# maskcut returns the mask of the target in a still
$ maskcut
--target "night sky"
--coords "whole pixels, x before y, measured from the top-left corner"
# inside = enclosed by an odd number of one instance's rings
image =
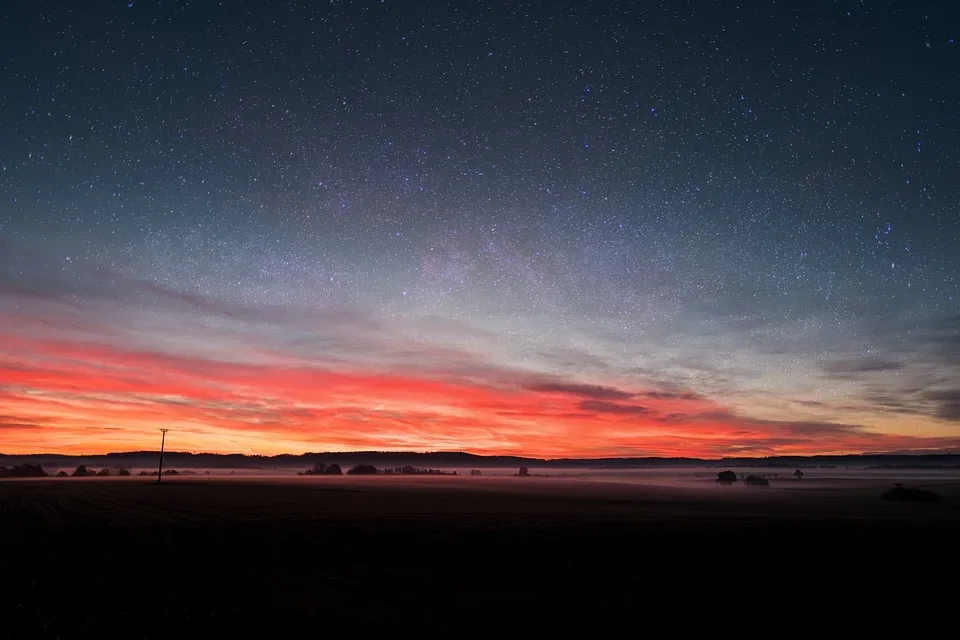
[[[715,456],[960,449],[960,5],[953,1],[655,2],[136,2],[6,2],[0,10],[0,452],[95,452],[157,448],[162,426],[170,449],[254,453],[353,450],[458,450],[550,456],[657,455]]]

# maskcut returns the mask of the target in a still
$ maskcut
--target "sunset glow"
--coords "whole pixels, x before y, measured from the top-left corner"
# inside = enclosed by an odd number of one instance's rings
[[[654,380],[611,367],[606,375],[574,375],[529,358],[525,365],[447,344],[403,337],[404,330],[424,324],[422,319],[376,320],[363,314],[325,313],[307,310],[246,318],[197,310],[180,301],[152,307],[155,326],[146,338],[136,330],[144,309],[113,314],[111,323],[101,321],[103,301],[68,301],[4,295],[7,306],[21,309],[4,315],[0,352],[0,406],[3,453],[95,453],[156,448],[158,428],[170,428],[170,445],[178,450],[269,454],[348,450],[462,450],[485,454],[524,454],[551,457],[586,456],[700,456],[799,454],[956,448],[960,437],[939,427],[935,417],[916,417],[908,424],[874,411],[875,425],[827,421],[823,413],[870,415],[869,406],[856,407],[850,398],[790,403],[795,418],[764,419],[762,393],[711,396],[691,386]],[[309,331],[326,349],[295,347],[286,338]],[[576,358],[575,350],[565,349],[564,356]]]

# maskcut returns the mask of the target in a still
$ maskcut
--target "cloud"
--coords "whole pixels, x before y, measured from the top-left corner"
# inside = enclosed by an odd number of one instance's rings
[[[535,355],[550,366],[560,370],[574,373],[601,372],[608,372],[612,367],[605,359],[580,349],[565,347],[555,347],[547,349],[539,349]]]
[[[554,382],[544,382],[528,386],[529,390],[546,393],[553,393],[564,394],[593,399],[628,399],[634,396],[632,393],[627,392],[611,387],[595,385]]]
[[[861,426],[826,422],[806,421],[781,421],[773,424],[779,429],[791,435],[801,436],[805,438],[828,436],[840,437],[845,436],[869,436]]]
[[[476,327],[466,322],[451,318],[447,318],[434,314],[427,314],[418,317],[415,323],[418,327],[427,332],[438,334],[452,334],[461,337],[466,337],[487,340],[492,340],[499,339],[498,335],[491,331]]]
[[[872,435],[860,426],[828,422],[812,421],[765,420],[736,415],[725,408],[716,411],[689,416],[689,420],[702,420],[724,424],[735,424],[742,428],[749,427],[750,431],[741,432],[739,435],[766,431],[772,435],[779,434],[783,435],[801,437],[809,441],[810,438],[826,436],[841,437],[868,437]]]
[[[843,379],[854,377],[860,374],[890,371],[896,371],[904,368],[904,363],[898,361],[873,357],[866,357],[862,358],[835,360],[823,364],[822,369],[829,377]]]
[[[704,398],[699,394],[688,391],[674,391],[653,390],[649,391],[643,391],[634,395],[637,397],[660,400],[701,400]]]
[[[176,289],[156,281],[126,275],[122,271],[97,264],[75,264],[68,279],[61,270],[40,271],[31,277],[15,276],[12,272],[0,270],[0,295],[43,301],[53,301],[90,307],[106,302],[118,302],[127,307],[216,316],[236,321],[252,323],[272,323],[310,328],[334,326],[349,327],[355,330],[379,331],[383,327],[372,315],[357,308],[296,305],[249,305],[226,301],[194,291]],[[110,310],[111,316],[117,312]]]
[[[960,315],[941,318],[935,323],[929,335],[929,340],[938,358],[953,368],[960,367]]]
[[[9,429],[14,429],[18,430],[25,429],[33,429],[42,427],[38,424],[33,422],[29,422],[17,421],[17,418],[6,419],[0,415],[0,430]]]
[[[928,413],[927,402],[921,399],[917,399],[914,394],[909,394],[895,395],[891,393],[885,393],[881,392],[867,396],[873,407],[877,407],[882,411],[890,413],[909,415],[924,415]]]
[[[939,418],[949,421],[960,422],[960,389],[951,389],[947,390],[932,391],[926,394],[926,398],[936,404],[936,414]]]
[[[589,412],[598,413],[635,415],[647,413],[650,410],[646,407],[637,405],[629,405],[603,401],[597,400],[583,400],[578,405],[580,409]]]

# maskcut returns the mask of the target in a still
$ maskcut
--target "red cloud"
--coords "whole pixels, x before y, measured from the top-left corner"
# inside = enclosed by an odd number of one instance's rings
[[[623,455],[700,456],[826,453],[958,446],[960,439],[878,435],[855,426],[813,422],[762,421],[739,416],[719,403],[693,393],[584,383],[477,364],[474,371],[413,368],[387,371],[354,367],[282,366],[292,360],[261,356],[257,362],[230,362],[63,340],[27,340],[9,335],[0,338],[0,406],[4,452],[94,452],[155,447],[158,427],[173,427],[177,449],[274,452],[349,449],[464,450],[480,453],[510,453],[553,457]]]

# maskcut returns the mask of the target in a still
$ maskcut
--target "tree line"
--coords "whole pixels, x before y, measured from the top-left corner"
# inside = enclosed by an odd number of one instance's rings
[[[359,464],[345,471],[345,475],[457,475],[456,471],[444,471],[439,469],[415,467],[411,465],[379,469],[371,464]],[[309,469],[297,474],[303,476],[330,475],[344,475],[343,471],[339,464],[333,464],[327,465],[321,462],[317,462]]]

